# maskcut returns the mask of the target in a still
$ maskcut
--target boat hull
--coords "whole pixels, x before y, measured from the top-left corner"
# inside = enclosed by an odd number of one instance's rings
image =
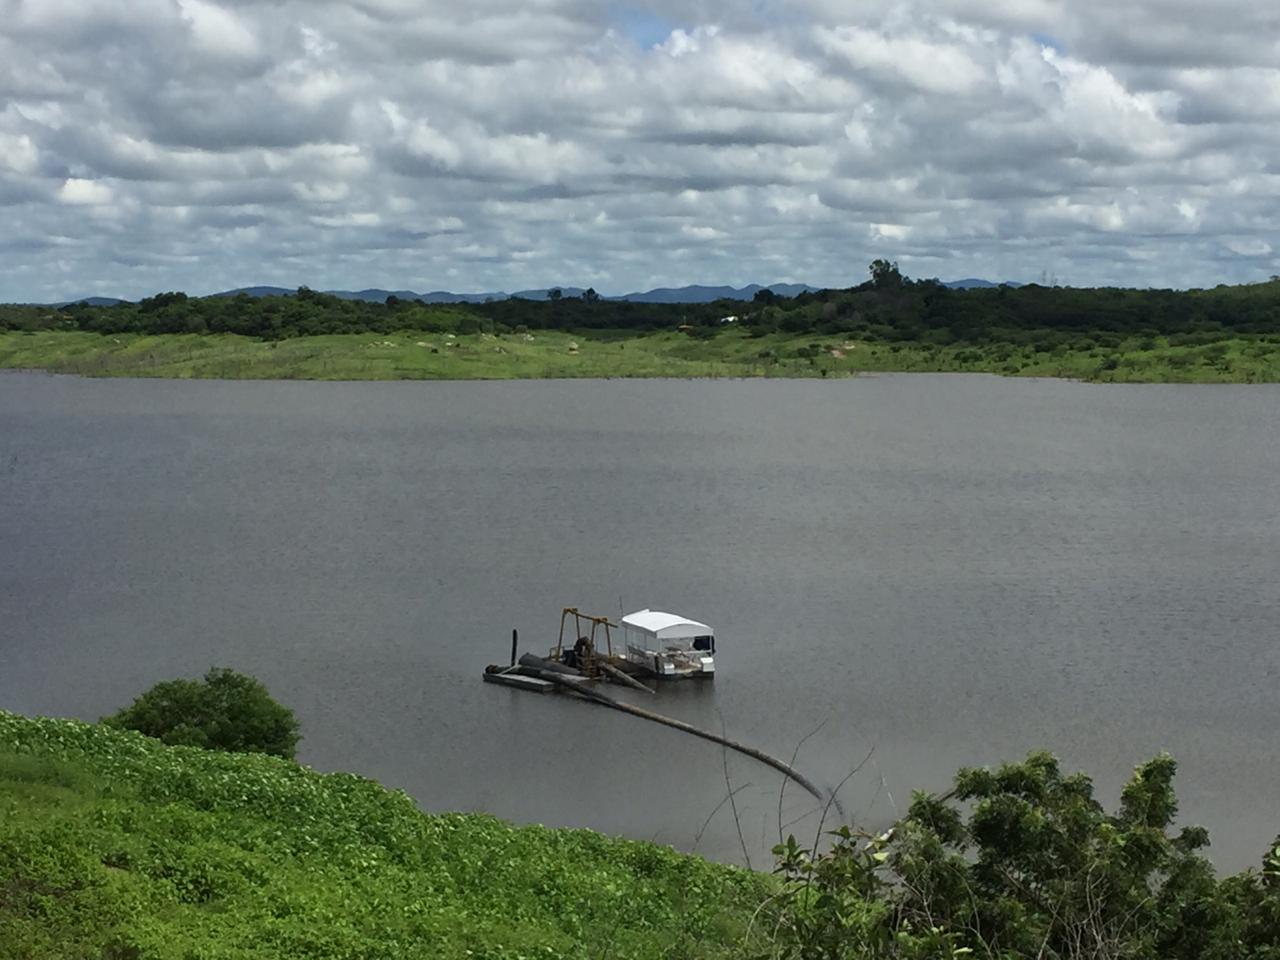
[[[633,675],[656,680],[680,680],[693,679],[708,680],[714,678],[715,672],[714,660],[711,656],[699,657],[694,664],[677,662],[651,651],[636,652],[633,648],[626,658],[614,657],[615,665]]]

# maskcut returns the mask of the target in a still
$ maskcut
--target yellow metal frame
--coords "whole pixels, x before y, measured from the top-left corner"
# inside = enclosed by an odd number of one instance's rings
[[[587,662],[583,667],[583,672],[589,676],[594,676],[597,672],[595,661],[597,648],[596,640],[598,631],[602,626],[606,650],[605,655],[609,660],[613,658],[611,630],[619,626],[606,618],[582,613],[577,607],[567,607],[562,610],[559,636],[556,646],[551,650],[550,659],[560,663],[564,647],[564,634],[569,618],[573,616],[575,627],[574,640],[586,637],[590,645]],[[584,621],[591,625],[590,634],[584,634],[583,628]]]

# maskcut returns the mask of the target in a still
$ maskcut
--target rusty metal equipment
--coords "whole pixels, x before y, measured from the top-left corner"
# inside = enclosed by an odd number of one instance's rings
[[[565,663],[565,631],[571,617],[574,624],[573,665],[585,676],[591,679],[599,679],[601,673],[607,672],[614,658],[611,630],[619,626],[605,617],[585,614],[575,607],[567,607],[562,610],[560,630],[556,646],[549,652],[549,659],[558,663]],[[600,650],[596,638],[603,633],[604,650]],[[589,633],[585,631],[584,623],[590,625]]]

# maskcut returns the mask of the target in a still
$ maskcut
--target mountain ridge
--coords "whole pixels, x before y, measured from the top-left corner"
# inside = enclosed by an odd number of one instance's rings
[[[815,292],[820,289],[806,284],[778,283],[767,285],[753,283],[742,287],[701,285],[696,284],[679,287],[661,287],[614,296],[600,295],[601,300],[660,303],[693,303],[710,302],[720,299],[749,300],[760,290],[768,289],[781,296],[791,297],[803,292]],[[520,299],[533,300],[549,299],[551,292],[558,289],[565,298],[581,297],[587,289],[570,285],[555,287],[473,293],[458,293],[440,290],[422,293],[406,290],[390,290],[371,288],[357,291],[341,290],[326,290],[321,292],[344,299],[383,303],[389,295],[404,300],[421,300],[425,303],[477,303],[492,300]],[[235,296],[244,293],[250,296],[291,295],[297,291],[288,288],[262,286],[239,288],[212,294],[213,297]]]
[[[613,296],[600,295],[600,300],[646,303],[705,303],[723,299],[749,301],[762,289],[787,298],[824,289],[801,283],[775,283],[767,285],[752,283],[741,287],[695,284],[678,287],[660,287]],[[346,300],[382,303],[391,296],[408,301],[420,300],[427,304],[472,303],[511,299],[548,300],[552,290],[559,290],[564,297],[580,297],[586,289],[570,286],[518,290],[513,292],[499,291],[463,293],[441,290],[422,292],[368,288],[357,290],[325,290],[320,292]],[[226,298],[244,295],[256,298],[270,296],[293,296],[298,289],[267,285],[254,285],[217,292],[202,298]],[[996,282],[978,278],[966,278],[942,284],[952,289],[986,289],[1002,286],[1019,287],[1023,284],[1010,281]],[[107,307],[129,302],[121,298],[94,296],[38,305],[56,309],[79,303]]]

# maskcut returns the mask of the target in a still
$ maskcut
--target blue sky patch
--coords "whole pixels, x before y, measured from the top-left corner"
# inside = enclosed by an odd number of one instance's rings
[[[652,12],[632,7],[620,6],[613,12],[613,20],[617,28],[639,46],[646,49],[665,41],[680,24]]]
[[[1031,38],[1037,43],[1043,46],[1048,47],[1059,53],[1065,53],[1065,48],[1061,41],[1050,35],[1044,33],[1036,32],[1031,34]]]

